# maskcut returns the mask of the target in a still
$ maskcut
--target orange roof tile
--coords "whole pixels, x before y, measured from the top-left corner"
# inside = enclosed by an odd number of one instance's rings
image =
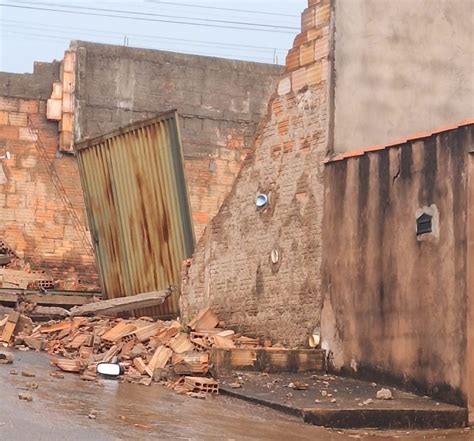
[[[421,139],[427,138],[433,135],[438,134],[459,128],[460,127],[470,125],[474,125],[474,118],[470,119],[465,119],[455,124],[443,126],[431,131],[423,131],[415,133],[405,138],[398,139],[388,143],[369,146],[329,156],[323,161],[325,164],[363,155],[369,152],[378,151],[415,141]]]

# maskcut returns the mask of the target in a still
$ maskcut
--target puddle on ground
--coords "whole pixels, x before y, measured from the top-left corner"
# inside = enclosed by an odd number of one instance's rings
[[[201,400],[179,395],[159,385],[145,386],[122,383],[112,380],[104,380],[102,386],[82,381],[75,374],[66,374],[64,379],[53,378],[49,374],[55,370],[49,363],[48,357],[44,354],[28,352],[16,354],[15,367],[20,375],[23,368],[34,372],[38,375],[34,379],[8,375],[11,365],[0,366],[0,394],[12,394],[28,381],[38,382],[39,389],[33,392],[35,413],[57,416],[51,424],[62,424],[80,427],[86,430],[93,429],[105,436],[94,435],[92,439],[89,434],[84,440],[156,440],[268,440],[335,441],[357,439],[368,441],[386,441],[390,439],[417,441],[425,440],[474,441],[474,432],[459,431],[402,432],[346,431],[329,430],[305,424],[298,419],[292,418],[272,410],[227,397],[219,396]],[[16,399],[16,412],[29,412],[24,403]],[[87,417],[92,411],[97,412],[95,420]],[[46,432],[48,424],[43,422]],[[49,441],[56,441],[52,436]]]

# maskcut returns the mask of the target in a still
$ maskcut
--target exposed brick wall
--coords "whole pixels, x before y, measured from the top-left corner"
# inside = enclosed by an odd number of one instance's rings
[[[302,33],[297,36],[287,58],[287,73],[280,79],[276,93],[268,105],[268,114],[262,126],[253,151],[246,159],[232,190],[216,216],[210,223],[198,245],[186,278],[183,283],[182,314],[186,320],[204,306],[211,304],[228,326],[259,336],[270,336],[274,341],[293,346],[304,345],[314,328],[319,325],[321,302],[320,269],[321,263],[321,233],[323,197],[322,161],[326,153],[328,126],[328,65],[330,13],[329,1],[312,1],[302,16]],[[271,202],[265,209],[256,209],[255,199],[258,192],[267,193]],[[271,263],[271,251],[276,251],[280,257],[277,263]]]
[[[76,162],[72,156],[57,157],[58,139],[58,124],[46,120],[46,100],[24,99],[0,96],[0,164],[1,168],[0,172],[0,236],[35,270],[43,270],[60,282],[58,286],[67,289],[97,286],[97,273],[93,255],[84,242],[84,234],[75,224],[59,192],[59,187],[64,190],[82,225],[86,225],[82,192]],[[51,166],[56,171],[60,184],[55,187],[51,172]]]

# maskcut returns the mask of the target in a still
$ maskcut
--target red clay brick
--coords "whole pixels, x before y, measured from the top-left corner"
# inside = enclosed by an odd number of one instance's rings
[[[300,66],[304,66],[309,64],[313,62],[314,60],[314,43],[310,42],[301,46],[300,51]]]
[[[14,98],[4,97],[0,97],[0,110],[9,111],[18,111],[18,100]]]
[[[8,125],[8,112],[6,111],[0,111],[0,125]]]
[[[19,135],[18,139],[24,141],[31,141],[35,142],[38,138],[38,134],[36,130],[30,127],[20,127],[19,130]]]
[[[330,6],[328,5],[324,5],[322,6],[316,7],[315,25],[316,27],[320,27],[328,24],[330,15]]]
[[[316,7],[311,7],[306,9],[303,13],[301,18],[302,26],[302,31],[305,32],[310,30],[311,29],[316,27]]]
[[[300,90],[305,86],[307,85],[306,74],[306,69],[307,68],[303,67],[292,73],[292,87],[294,92],[296,92]]]
[[[321,62],[315,62],[315,63],[307,68],[306,77],[307,84],[310,85],[319,84],[322,80],[322,66]]]
[[[315,40],[322,37],[323,35],[323,29],[311,29],[307,31],[307,38],[308,42],[311,41]]]
[[[36,100],[26,100],[20,99],[19,102],[19,111],[22,112],[30,114],[34,114],[38,113],[38,101]]]
[[[285,119],[279,122],[278,125],[278,134],[281,136],[285,136],[288,134],[289,126],[289,120],[290,119],[286,118]]]
[[[288,54],[286,58],[286,65],[287,71],[292,71],[296,69],[300,66],[299,61],[300,63],[300,51],[299,47],[297,47],[289,50]]]
[[[314,43],[314,59],[316,60],[324,58],[328,56],[329,52],[329,42],[328,38],[324,37],[317,39]]]
[[[293,150],[295,145],[295,143],[292,139],[291,141],[286,141],[283,146],[283,152],[286,153],[287,153]]]
[[[19,138],[19,131],[18,127],[1,125],[0,128],[0,140],[18,140]]]
[[[27,114],[23,113],[15,112],[10,112],[8,115],[8,121],[9,125],[19,126],[22,127],[26,127],[27,125]]]
[[[296,36],[293,43],[293,47],[296,47],[301,45],[307,42],[308,41],[308,37],[307,32],[302,32]]]

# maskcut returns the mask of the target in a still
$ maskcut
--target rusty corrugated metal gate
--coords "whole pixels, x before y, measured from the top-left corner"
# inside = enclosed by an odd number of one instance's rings
[[[117,298],[155,290],[165,289],[170,285],[180,286],[182,260],[192,255],[194,244],[194,234],[183,164],[183,156],[178,127],[178,114],[173,110],[152,119],[130,125],[76,145],[78,163],[85,199],[86,208],[104,295],[107,298]],[[176,291],[162,306],[138,311],[139,314],[155,316],[173,316],[179,313],[179,295]]]

